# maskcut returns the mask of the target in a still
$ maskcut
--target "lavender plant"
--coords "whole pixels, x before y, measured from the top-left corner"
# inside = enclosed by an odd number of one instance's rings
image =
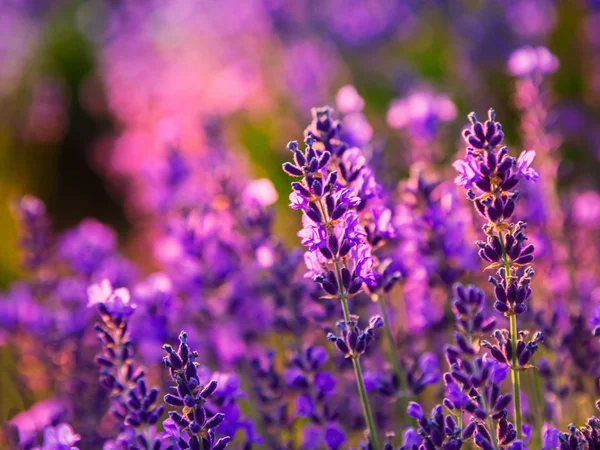
[[[292,183],[291,208],[303,210],[303,228],[299,234],[303,245],[308,248],[304,258],[308,269],[307,275],[321,285],[327,296],[340,300],[344,319],[337,324],[342,332],[341,337],[330,336],[340,350],[352,360],[357,384],[371,443],[374,448],[379,448],[377,432],[366,390],[359,358],[372,338],[372,331],[376,325],[381,325],[381,319],[371,318],[372,326],[362,332],[357,326],[359,317],[350,315],[348,300],[363,290],[363,284],[375,286],[377,275],[373,269],[374,260],[371,251],[371,246],[365,241],[366,233],[360,225],[357,210],[362,201],[354,187],[344,186],[338,179],[338,171],[329,169],[332,158],[340,158],[346,150],[346,145],[336,137],[340,128],[332,125],[328,109],[318,109],[313,111],[314,116],[313,129],[309,128],[306,140],[306,150],[302,152],[295,141],[289,143],[288,148],[294,155],[294,163],[285,163],[283,168],[289,174],[302,180]],[[340,178],[344,179],[348,172],[341,172]],[[318,141],[313,132],[322,138]]]

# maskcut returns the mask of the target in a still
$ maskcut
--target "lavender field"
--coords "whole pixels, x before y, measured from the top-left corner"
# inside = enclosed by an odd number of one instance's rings
[[[600,450],[600,1],[586,0],[0,0],[0,449],[23,450],[319,450]]]

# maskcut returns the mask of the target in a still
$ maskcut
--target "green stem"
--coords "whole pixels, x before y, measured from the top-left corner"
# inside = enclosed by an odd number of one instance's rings
[[[358,356],[353,354],[352,359],[357,385],[365,419],[369,433],[369,439],[373,450],[380,450],[378,436],[365,387],[364,380]],[[342,280],[341,271],[339,261],[335,260],[334,262],[340,295],[339,296],[343,311],[344,319],[347,323],[350,321],[350,314],[347,302],[347,297]],[[326,210],[319,199],[319,208],[323,217],[327,221],[327,217]]]
[[[362,372],[358,355],[352,355],[351,359],[352,359],[357,385],[362,406],[369,433],[369,439],[373,450],[380,450],[379,446],[377,430],[375,425],[364,382],[364,378]],[[340,299],[342,306],[345,321],[347,322],[351,319],[347,302],[347,297],[343,286],[340,267],[338,261],[335,261],[335,266],[337,274],[338,285],[340,290]]]
[[[521,408],[520,385],[520,374],[518,368],[517,347],[518,335],[518,331],[516,314],[511,311],[509,316],[510,328],[510,335],[512,347],[512,356],[511,375],[513,390],[513,397],[515,425],[517,432],[517,440],[523,440]],[[498,232],[502,250],[502,256],[504,265],[506,281],[506,285],[509,286],[509,278],[511,273],[507,255],[504,243],[504,239],[501,232]]]
[[[491,434],[492,442],[495,450],[499,450],[496,428],[495,428],[488,410],[487,402],[485,396],[485,391],[482,387],[480,395],[482,401],[482,405],[486,412],[487,417],[486,418],[486,424]]]
[[[398,389],[400,393],[399,404],[401,415],[402,418],[406,412],[407,403],[409,399],[408,387],[408,383],[399,362],[400,361],[398,352],[390,325],[385,298],[386,293],[378,296],[378,303],[380,307],[382,317],[384,324],[384,333],[389,346],[391,361],[395,374],[398,380]]]
[[[510,316],[510,331],[512,346],[512,366],[511,370],[513,389],[513,396],[515,419],[515,426],[517,430],[517,439],[523,440],[522,431],[521,405],[520,390],[520,374],[518,369],[517,350],[517,342],[518,332],[516,316],[514,314]]]

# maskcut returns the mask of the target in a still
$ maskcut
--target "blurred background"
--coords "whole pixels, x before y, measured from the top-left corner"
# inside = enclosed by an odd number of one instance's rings
[[[445,168],[448,181],[455,177],[449,164],[461,146],[458,140],[468,112],[475,110],[483,117],[491,105],[497,110],[510,144],[520,151],[520,111],[515,96],[515,78],[506,65],[511,53],[525,45],[547,47],[559,60],[558,70],[548,70],[546,94],[552,106],[545,125],[560,134],[559,188],[568,188],[575,180],[580,189],[598,189],[600,168],[600,2],[579,0],[433,0],[428,2],[393,0],[179,0],[165,1],[87,0],[1,0],[0,13],[0,289],[20,276],[15,222],[11,214],[11,201],[27,192],[44,199],[57,230],[64,230],[90,215],[116,228],[126,255],[149,267],[136,239],[148,200],[138,187],[153,158],[175,145],[184,152],[201,153],[214,146],[214,128],[218,126],[220,138],[246,162],[254,178],[270,177],[279,193],[276,228],[288,243],[297,244],[296,234],[283,231],[296,228],[297,216],[287,209],[288,178],[280,169],[287,157],[286,142],[301,137],[313,106],[336,103],[338,89],[351,83],[365,100],[364,111],[370,122],[363,131],[374,138],[379,164],[386,165],[383,182],[391,186],[408,173],[408,164],[419,157],[406,155],[418,148],[414,136],[444,121],[436,164]],[[409,124],[389,111],[391,104],[405,99],[401,106],[419,116]],[[421,92],[442,100],[443,106],[410,102],[411,95]],[[0,421],[8,415],[8,407],[1,408]],[[0,386],[0,399],[8,399]]]

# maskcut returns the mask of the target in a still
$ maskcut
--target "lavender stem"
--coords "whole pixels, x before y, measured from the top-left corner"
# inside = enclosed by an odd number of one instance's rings
[[[379,450],[378,435],[367,394],[358,355],[351,357],[353,364],[357,385],[365,419],[369,432],[369,439],[374,450]],[[350,320],[350,315],[345,290],[342,281],[341,272],[338,261],[335,261],[335,265],[338,282],[340,290],[340,296],[339,296],[342,306],[344,319],[347,324]]]

